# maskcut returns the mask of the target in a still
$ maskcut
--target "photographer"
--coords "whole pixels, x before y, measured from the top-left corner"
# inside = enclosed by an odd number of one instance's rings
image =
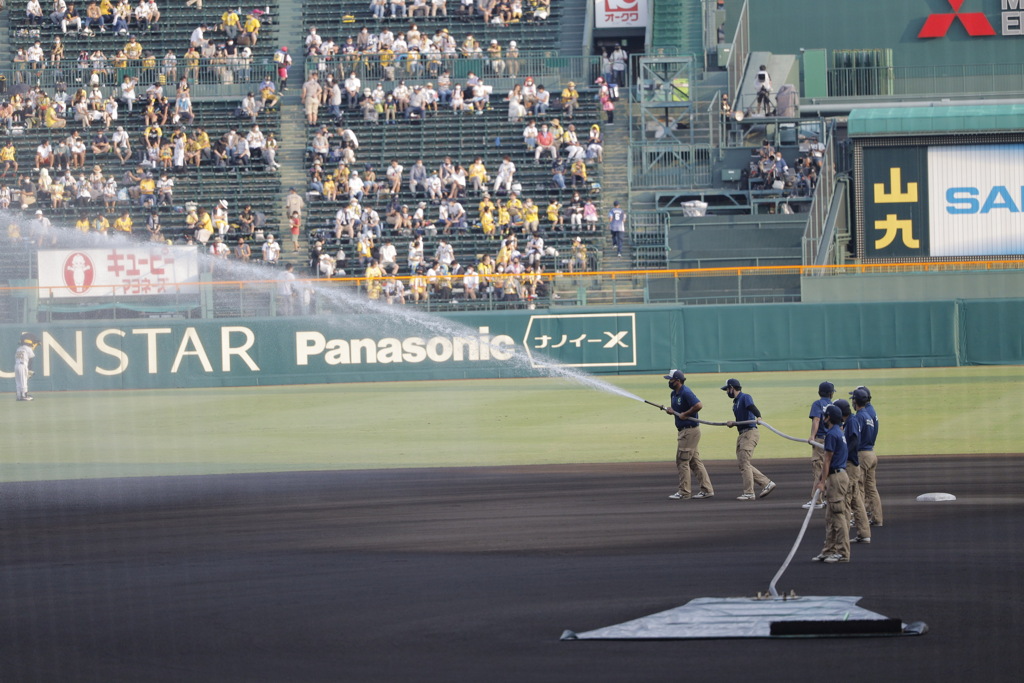
[[[756,112],[768,115],[774,115],[774,107],[772,106],[770,96],[772,92],[772,85],[771,78],[764,65],[760,65],[756,77],[757,89]]]

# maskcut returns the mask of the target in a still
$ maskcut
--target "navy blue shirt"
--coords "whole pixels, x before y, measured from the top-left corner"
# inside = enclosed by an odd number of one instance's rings
[[[734,397],[733,404],[733,410],[736,422],[755,420],[761,414],[754,404],[752,397],[748,394],[740,392]],[[738,431],[743,432],[748,430],[757,428],[756,424],[748,425],[737,425]]]
[[[684,385],[679,390],[671,393],[671,406],[676,412],[681,413],[685,412],[696,404],[700,402],[692,390]],[[699,411],[692,414],[691,419],[680,420],[677,416],[674,423],[678,429],[698,426],[696,419],[699,413]]]
[[[845,469],[847,464],[848,456],[848,451],[846,442],[841,427],[834,425],[827,430],[825,437],[824,444],[825,451],[832,453],[830,464],[830,470],[837,469]]]
[[[848,451],[848,462],[859,467],[859,461],[858,454],[860,441],[861,427],[861,423],[854,414],[845,421],[843,429]]]
[[[809,419],[819,418],[819,422],[814,439],[820,442],[826,432],[826,428],[824,422],[824,409],[833,402],[827,397],[821,397],[811,404]]]
[[[873,451],[877,437],[878,429],[878,417],[872,405],[868,404],[860,409],[856,414],[856,418],[861,422],[861,435],[860,439],[859,450],[866,451]]]

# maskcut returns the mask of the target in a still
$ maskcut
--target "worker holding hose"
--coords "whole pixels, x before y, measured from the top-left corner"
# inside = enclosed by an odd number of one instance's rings
[[[702,499],[714,496],[714,490],[709,476],[699,454],[698,446],[701,436],[700,427],[697,419],[702,404],[692,390],[684,386],[686,378],[683,372],[674,368],[665,376],[672,391],[670,398],[670,406],[663,408],[665,412],[675,417],[675,423],[678,433],[677,441],[676,462],[678,473],[678,490],[668,497],[675,500],[695,498]],[[691,497],[691,475],[695,475],[700,490]]]
[[[850,558],[849,524],[847,514],[846,500],[849,483],[847,471],[848,451],[842,427],[843,421],[841,408],[831,404],[824,410],[824,419],[827,429],[824,441],[825,468],[815,489],[823,492],[827,502],[826,509],[826,534],[823,549],[813,560],[828,563],[848,562]]]
[[[737,500],[748,501],[755,499],[754,485],[762,487],[759,495],[762,499],[774,490],[776,484],[752,465],[751,460],[753,451],[759,440],[757,421],[762,417],[751,396],[742,392],[742,387],[738,379],[730,378],[722,388],[733,401],[733,411],[736,419],[725,424],[729,427],[736,427],[738,431],[736,453],[744,490]]]

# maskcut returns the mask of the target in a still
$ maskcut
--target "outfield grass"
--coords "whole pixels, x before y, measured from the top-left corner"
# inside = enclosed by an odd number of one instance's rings
[[[309,470],[647,461],[673,459],[675,436],[671,418],[646,404],[558,379],[525,379],[292,386],[256,388],[42,393],[31,403],[8,402],[0,420],[8,444],[0,458],[0,481]],[[1022,366],[820,372],[748,373],[739,377],[769,424],[790,435],[806,439],[809,429],[808,410],[821,380],[834,381],[839,398],[860,383],[870,387],[880,419],[879,454],[1012,453],[1020,451],[1016,428],[1023,411],[1017,391],[1024,374]],[[722,390],[727,374],[690,375],[687,383],[705,404],[700,418],[720,422],[731,418],[731,403]],[[669,390],[659,375],[613,377],[615,385],[655,403],[667,402]],[[735,431],[722,427],[704,427],[700,453],[708,460],[733,458]],[[807,457],[810,448],[763,431],[756,457]]]

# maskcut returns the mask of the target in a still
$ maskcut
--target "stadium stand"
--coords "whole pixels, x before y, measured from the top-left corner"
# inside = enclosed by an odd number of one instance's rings
[[[27,213],[41,207],[54,223],[72,225],[84,215],[105,214],[110,223],[126,209],[132,219],[134,236],[148,239],[147,220],[152,210],[158,211],[164,239],[184,240],[189,205],[212,207],[222,200],[227,201],[232,220],[246,202],[261,216],[276,216],[280,184],[276,170],[261,161],[218,166],[213,160],[165,169],[163,161],[146,162],[146,88],[160,85],[172,111],[165,117],[156,112],[164,143],[179,129],[190,137],[204,129],[214,143],[232,128],[244,136],[255,122],[265,136],[280,135],[280,116],[277,110],[263,109],[254,121],[237,115],[243,91],[256,89],[260,78],[271,72],[270,61],[274,49],[276,2],[240,15],[241,29],[250,18],[249,29],[259,29],[251,57],[239,53],[234,62],[217,51],[228,42],[221,19],[239,5],[221,0],[206,0],[201,10],[182,3],[160,7],[160,21],[148,27],[132,20],[122,35],[114,30],[69,26],[68,32],[48,18],[36,25],[18,11],[9,13],[9,44],[13,69],[7,73],[5,99],[20,99],[27,105],[25,116],[19,115],[3,137],[14,143],[19,174],[0,179],[13,192],[13,209],[21,205]],[[117,184],[116,200],[104,202],[101,194],[80,201],[71,185],[64,189],[64,202],[54,202],[45,187],[39,188],[40,175],[34,164],[37,147],[46,139],[56,148],[76,131],[85,143],[84,166],[72,169],[75,178],[98,171]],[[88,128],[75,120],[70,105],[79,91],[105,98],[116,95],[125,76],[139,79],[133,112],[121,103],[116,121],[109,121],[108,138],[113,138],[119,125],[128,134],[133,152],[122,160],[114,150],[96,153],[93,148],[94,136],[104,128],[104,120],[94,120]],[[171,200],[148,206],[137,198],[137,182],[126,182],[126,177],[141,167],[156,179],[164,170],[174,182]],[[69,99],[65,125],[49,127],[40,108],[31,105],[55,99],[64,91]],[[173,110],[179,79],[186,79],[192,93],[194,120],[174,122]],[[186,55],[194,29],[205,23],[212,56],[192,63]],[[133,37],[141,46],[141,59],[121,59],[116,56]],[[38,43],[45,60],[37,64],[20,60]],[[58,37],[63,44],[62,60],[52,49]],[[48,173],[55,182],[62,174],[55,169]],[[21,189],[35,190],[21,197]],[[173,52],[173,62],[164,58]]]
[[[438,75],[449,73],[453,84],[464,85],[475,73],[490,89],[489,104],[480,111],[457,112],[440,102],[436,110],[406,118],[398,111],[394,123],[386,122],[386,104],[373,112],[348,107],[339,122],[328,106],[320,106],[318,124],[307,126],[307,170],[313,170],[315,133],[324,126],[332,134],[331,147],[335,147],[347,130],[359,142],[348,172],[366,173],[371,168],[381,183],[393,159],[405,168],[399,193],[383,192],[361,203],[377,210],[384,226],[380,239],[391,239],[400,248],[399,271],[408,276],[405,248],[409,232],[387,224],[387,209],[406,207],[411,215],[422,206],[430,223],[438,219],[438,202],[432,202],[425,192],[411,192],[408,173],[418,158],[429,172],[439,170],[446,158],[467,169],[479,157],[489,173],[488,192],[499,205],[508,198],[504,191],[494,192],[496,173],[506,155],[515,165],[514,189],[520,201],[531,200],[538,207],[546,254],[539,260],[544,271],[566,270],[574,235],[588,235],[584,230],[571,228],[568,211],[576,192],[581,203],[591,200],[603,222],[600,163],[594,158],[587,165],[587,179],[574,184],[563,147],[559,155],[564,171],[566,189],[555,187],[551,160],[546,156],[539,164],[523,140],[523,129],[531,118],[539,125],[560,123],[564,130],[572,123],[585,148],[591,126],[600,122],[592,84],[598,73],[566,74],[555,56],[559,46],[557,2],[546,21],[533,20],[527,3],[525,19],[498,25],[460,16],[451,6],[447,17],[384,18],[376,21],[366,1],[337,3],[310,2],[304,6],[305,29],[315,28],[320,40],[344,46],[387,30],[397,36],[413,27],[424,36],[450,38],[459,46],[454,54],[428,47],[420,60],[402,60],[349,52],[334,56],[315,54],[308,58],[307,73],[317,73],[322,84],[330,76],[341,84],[353,71],[360,80],[360,103],[377,88],[388,94],[404,83],[410,89],[436,84]],[[449,241],[460,263],[475,266],[484,255],[498,256],[502,251],[502,230],[485,236],[479,207],[484,194],[469,188],[458,199],[468,215],[466,231],[422,230],[427,265],[441,238]],[[358,232],[353,236],[335,234],[335,216],[350,200],[345,193],[331,202],[314,192],[308,196],[306,227],[309,240],[321,240],[329,253],[341,249],[347,257],[350,274],[360,246]],[[510,118],[506,93],[529,77],[552,93],[552,105],[545,115]],[[573,78],[580,92],[579,106],[570,119],[557,96]],[[546,212],[552,200],[559,201],[565,226],[553,231]],[[321,171],[330,176],[343,152],[334,151],[332,158],[319,157]],[[520,220],[506,236],[517,233],[519,249],[525,253],[526,236]],[[471,34],[484,54],[468,55],[463,47]],[[588,267],[599,268],[600,249],[591,248]],[[493,40],[493,50],[501,49],[501,68],[495,68],[496,54],[487,55]],[[508,47],[522,49],[518,56],[509,57]]]

